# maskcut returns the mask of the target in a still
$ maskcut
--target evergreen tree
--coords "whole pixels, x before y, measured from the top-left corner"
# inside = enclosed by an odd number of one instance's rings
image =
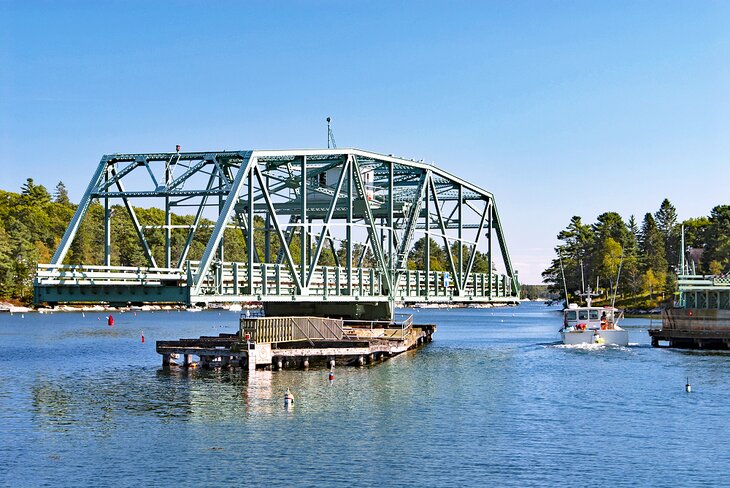
[[[652,214],[647,213],[644,218],[641,229],[639,242],[642,257],[642,261],[644,271],[651,269],[656,274],[665,272],[667,268],[667,264],[665,256],[664,241],[663,237],[658,228]]]
[[[624,255],[619,287],[623,291],[636,295],[640,291],[641,285],[641,273],[639,265],[640,260],[639,241],[639,230],[634,216],[631,215],[627,224],[628,236],[624,249]]]
[[[713,274],[719,274],[728,272],[728,265],[730,262],[730,205],[720,205],[713,208],[710,215],[706,238],[706,246],[702,260],[704,268]]]
[[[567,228],[561,231],[557,237],[562,243],[555,248],[557,256],[552,262],[551,266],[542,273],[543,281],[549,284],[550,291],[564,295],[563,273],[565,276],[565,286],[568,291],[569,295],[582,288],[581,263],[591,261],[591,253],[594,243],[594,237],[590,226],[583,224],[579,216],[573,216]],[[592,278],[589,274],[588,281]],[[561,270],[561,260],[563,269]]]
[[[664,242],[665,256],[668,266],[672,267],[677,266],[679,259],[679,242],[680,240],[679,229],[677,225],[677,215],[675,207],[671,204],[669,200],[665,198],[662,202],[659,209],[654,215],[657,227],[663,238]]]
[[[62,181],[59,181],[55,188],[54,197],[54,202],[64,205],[71,204],[68,196],[68,192],[65,185]]]

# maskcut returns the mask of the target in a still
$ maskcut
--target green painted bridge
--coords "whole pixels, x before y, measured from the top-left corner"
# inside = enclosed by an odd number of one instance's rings
[[[261,150],[214,152],[104,155],[50,264],[39,264],[34,282],[35,303],[173,303],[186,305],[217,302],[263,302],[267,315],[311,315],[382,319],[392,317],[396,302],[418,302],[515,303],[519,297],[519,283],[510,259],[493,194],[430,164],[353,149],[322,149],[318,150]],[[66,256],[93,200],[104,206],[104,263],[65,263]],[[112,266],[112,204],[122,202],[148,263],[143,267]],[[225,229],[236,229],[245,243],[245,260],[237,263],[225,260]],[[164,208],[164,220],[153,226],[141,225],[132,202]],[[147,235],[152,228],[164,231],[164,252],[150,246]],[[191,256],[192,241],[205,235],[206,245],[200,256]],[[191,215],[190,225],[172,225],[172,213]],[[431,269],[437,252],[445,256],[447,271]],[[173,231],[185,235],[184,246],[176,251],[171,245]],[[421,269],[412,269],[416,242]],[[334,265],[323,265],[325,252],[334,260]],[[476,260],[487,260],[477,273]],[[154,258],[164,254],[163,264]]]

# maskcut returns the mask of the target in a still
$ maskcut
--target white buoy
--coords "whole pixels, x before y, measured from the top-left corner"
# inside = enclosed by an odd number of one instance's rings
[[[686,391],[687,393],[691,393],[692,389],[691,385],[689,381],[689,378],[687,378],[687,382],[685,386]]]
[[[294,398],[292,394],[289,389],[288,387],[287,389],[284,396],[284,404],[285,408],[288,408],[294,405]]]

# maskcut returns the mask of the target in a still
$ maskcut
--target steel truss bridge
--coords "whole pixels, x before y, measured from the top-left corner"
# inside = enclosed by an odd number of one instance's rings
[[[195,304],[217,302],[263,302],[268,315],[315,315],[351,318],[392,318],[395,302],[422,302],[515,303],[519,297],[519,282],[511,264],[493,194],[429,164],[355,149],[321,149],[317,150],[258,150],[213,152],[104,155],[50,263],[39,265],[34,282],[35,303],[160,303]],[[104,263],[62,264],[93,200],[100,202],[104,210]],[[145,267],[112,266],[112,203],[121,201],[132,223],[147,262]],[[245,243],[245,260],[238,262],[225,261],[224,230],[234,227]],[[154,226],[141,226],[133,202],[164,208],[164,221]],[[158,262],[147,237],[150,227],[164,231],[164,262]],[[421,269],[409,269],[408,259],[415,242],[426,236],[421,242]],[[190,256],[193,241],[209,234],[202,256]],[[173,211],[193,216],[190,225],[172,225]],[[436,270],[431,258],[438,252],[446,255],[447,270]],[[172,232],[185,235],[182,250],[171,247]],[[479,253],[487,261],[486,272],[474,272]],[[321,265],[324,252],[334,257],[334,265]],[[498,263],[493,260],[495,247],[499,247]],[[493,272],[500,263],[504,274]],[[433,249],[432,239],[439,243],[439,249]]]

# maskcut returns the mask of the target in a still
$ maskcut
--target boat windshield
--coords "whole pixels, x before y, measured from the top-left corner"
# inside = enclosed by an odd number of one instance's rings
[[[593,308],[587,309],[572,309],[566,310],[564,314],[565,320],[571,322],[576,321],[581,322],[585,321],[594,322],[605,322],[612,323],[614,318],[614,312],[613,310],[598,308]]]

